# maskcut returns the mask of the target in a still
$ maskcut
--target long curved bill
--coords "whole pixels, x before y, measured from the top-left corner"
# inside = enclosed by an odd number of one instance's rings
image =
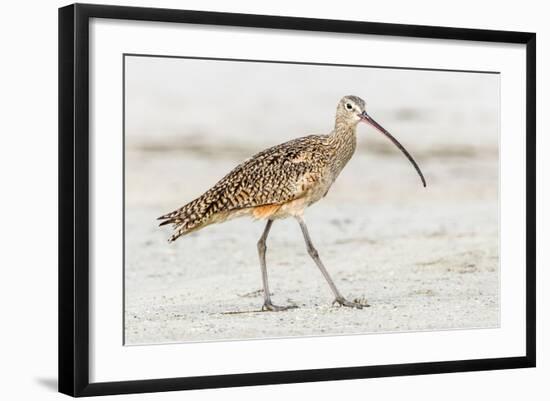
[[[421,178],[424,187],[426,187],[426,182],[424,177],[417,163],[404,147],[386,130],[371,117],[364,111],[360,114],[361,120],[365,122],[370,124],[382,133],[387,137],[399,148],[412,164]]]

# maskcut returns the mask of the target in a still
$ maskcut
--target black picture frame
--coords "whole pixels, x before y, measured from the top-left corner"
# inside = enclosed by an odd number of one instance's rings
[[[535,150],[536,118],[536,37],[534,33],[424,26],[227,13],[99,5],[73,4],[59,9],[59,267],[59,391],[72,396],[85,396],[243,386],[410,375],[534,367],[536,362],[536,307],[535,303],[536,259],[535,253],[536,235],[536,154]],[[396,36],[524,44],[526,48],[526,206],[526,334],[525,355],[516,357],[446,361],[375,366],[358,366],[338,368],[188,377],[114,382],[90,383],[89,376],[89,186],[89,102],[88,62],[89,58],[89,22],[91,18],[169,22],[225,26]]]

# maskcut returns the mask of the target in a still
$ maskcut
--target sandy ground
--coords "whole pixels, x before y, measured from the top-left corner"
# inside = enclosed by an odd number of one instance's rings
[[[125,344],[133,344],[444,329],[495,327],[499,325],[498,172],[499,75],[276,64],[194,61],[181,59],[128,58],[126,63],[125,268]],[[168,245],[169,227],[157,228],[155,218],[197,197],[241,161],[267,147],[310,133],[326,133],[331,130],[336,102],[347,93],[365,97],[370,114],[398,138],[418,160],[429,185],[424,189],[410,163],[382,136],[364,125],[358,129],[358,150],[324,199],[307,210],[305,215],[313,241],[340,291],[349,299],[359,299],[371,306],[360,310],[331,306],[332,293],[307,252],[296,221],[276,221],[268,240],[267,262],[274,303],[298,305],[297,309],[280,313],[258,312],[263,301],[256,244],[265,223],[244,218],[208,227]]]
[[[205,163],[204,159],[185,158],[177,153],[148,155],[146,163],[133,163],[143,168],[139,175],[148,184],[139,204],[128,204],[126,214],[126,343],[131,344],[359,333],[390,331],[494,327],[499,325],[498,232],[495,159],[482,162],[461,158],[424,160],[422,164],[429,186],[424,190],[405,159],[359,155],[354,158],[326,198],[309,209],[306,216],[313,240],[340,290],[346,297],[367,302],[370,307],[359,310],[331,306],[332,295],[326,283],[305,250],[298,225],[292,220],[276,221],[268,242],[267,260],[274,303],[293,304],[300,308],[280,313],[258,312],[263,302],[256,243],[263,229],[263,222],[241,219],[210,227],[168,244],[168,229],[157,228],[153,219],[177,203],[176,194],[187,192],[182,181],[162,190],[154,178],[168,171],[193,165],[204,176],[228,170],[229,160]],[[144,155],[129,152],[130,160]]]

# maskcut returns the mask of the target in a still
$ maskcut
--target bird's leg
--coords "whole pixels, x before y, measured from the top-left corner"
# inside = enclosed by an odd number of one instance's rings
[[[295,308],[297,306],[277,306],[272,303],[268,284],[268,280],[266,262],[266,240],[272,225],[273,220],[268,220],[264,231],[257,244],[262,274],[262,278],[264,294],[264,304],[261,310],[274,311],[283,311],[291,308]]]
[[[306,243],[308,253],[312,258],[315,262],[321,272],[328,283],[335,297],[334,302],[332,303],[337,303],[342,306],[353,307],[360,309],[364,306],[359,303],[348,301],[344,298],[338,290],[325,267],[322,262],[319,256],[318,252],[315,248],[311,240],[305,221],[300,217],[296,217],[299,223]]]

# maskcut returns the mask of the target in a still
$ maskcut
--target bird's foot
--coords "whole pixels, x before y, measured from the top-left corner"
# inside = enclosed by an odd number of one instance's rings
[[[359,302],[355,302],[349,301],[342,297],[338,297],[333,301],[332,305],[337,304],[341,306],[349,307],[354,308],[361,309],[365,306],[369,306],[370,305],[365,305]]]
[[[262,307],[262,311],[269,311],[276,312],[283,311],[291,309],[298,308],[299,307],[295,305],[281,306],[275,305],[270,302],[265,302],[263,306]]]

